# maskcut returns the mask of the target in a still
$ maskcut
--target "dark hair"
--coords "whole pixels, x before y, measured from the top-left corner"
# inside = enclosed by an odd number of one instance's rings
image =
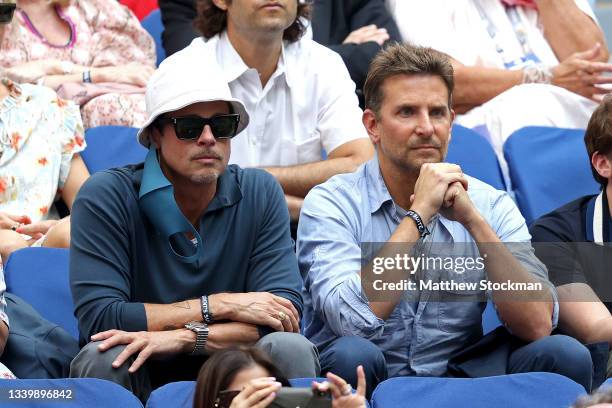
[[[599,174],[592,164],[592,160],[593,154],[597,152],[601,154],[606,155],[612,152],[612,96],[609,95],[604,98],[602,102],[592,115],[589,121],[584,138],[584,140],[589,157],[589,161],[593,175],[597,182],[604,188],[608,185],[608,180]]]
[[[281,372],[274,364],[266,352],[254,347],[233,347],[227,349],[215,352],[204,364],[200,370],[197,381],[194,398],[194,408],[214,408],[217,399],[221,391],[225,391],[229,386],[239,372],[253,366],[260,366],[269,372],[269,376],[273,377],[284,386],[290,386],[289,382]]]
[[[432,75],[439,76],[444,82],[449,94],[448,105],[450,109],[452,102],[452,95],[454,87],[454,73],[452,65],[448,56],[431,48],[416,46],[404,43],[393,43],[378,53],[376,57],[371,62],[364,87],[365,105],[378,116],[384,98],[383,91],[383,84],[387,78],[397,75]]]
[[[571,408],[585,408],[604,403],[612,403],[612,387],[603,387],[590,395],[583,396],[578,399]]]
[[[227,23],[227,12],[218,8],[213,2],[213,0],[197,0],[197,16],[194,22],[194,27],[201,32],[204,38],[208,39],[220,33],[226,29]],[[311,8],[310,4],[304,3],[298,3],[297,13],[295,21],[284,31],[283,39],[292,42],[298,41],[306,31],[306,27],[303,20],[307,20],[310,18]],[[228,4],[231,4],[231,0],[226,0]]]

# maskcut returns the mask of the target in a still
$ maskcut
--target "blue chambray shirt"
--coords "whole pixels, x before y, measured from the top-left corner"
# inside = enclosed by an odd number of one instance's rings
[[[322,351],[337,337],[356,335],[370,340],[382,350],[386,359],[390,376],[408,375],[429,376],[442,376],[446,373],[448,360],[451,355],[471,344],[482,336],[482,313],[486,305],[482,302],[440,302],[428,301],[427,293],[421,295],[418,302],[401,301],[386,321],[376,318],[361,290],[360,273],[362,262],[361,243],[387,241],[405,216],[405,211],[394,203],[381,175],[377,157],[360,167],[355,173],[338,175],[311,190],[305,199],[301,212],[298,232],[297,253],[300,270],[304,280],[304,306],[303,323],[306,336]],[[469,176],[469,197],[503,242],[529,243],[531,238],[524,219],[509,195]],[[431,234],[423,243],[466,243],[466,256],[479,256],[478,249],[470,234],[460,223],[436,215],[429,224]],[[522,251],[513,251],[514,255],[528,271],[545,283],[553,295],[554,309],[552,320],[555,327],[558,319],[558,305],[556,292],[548,280],[546,268],[535,256],[531,245],[527,243]],[[467,281],[486,279],[486,270],[473,274],[462,274]]]

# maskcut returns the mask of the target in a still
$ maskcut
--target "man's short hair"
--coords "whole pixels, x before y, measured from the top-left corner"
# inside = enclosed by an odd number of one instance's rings
[[[589,157],[589,163],[595,152],[606,155],[612,154],[612,95],[607,95],[599,106],[592,115],[589,121],[585,135],[584,140]],[[591,168],[593,175],[597,182],[601,184],[604,189],[608,185],[608,180],[600,175],[596,170],[591,163]]]
[[[197,0],[197,16],[194,22],[195,28],[203,34],[204,38],[209,39],[222,32],[227,28],[227,12],[218,8],[213,2],[213,0]],[[303,3],[297,0],[298,4],[296,19],[284,32],[283,39],[290,42],[295,42],[299,40],[306,31],[305,21],[310,19],[311,7],[309,3]],[[231,4],[231,0],[226,0],[228,4]]]
[[[446,86],[449,95],[448,104],[450,109],[452,105],[452,94],[454,87],[454,73],[452,65],[448,56],[431,48],[410,45],[405,43],[393,43],[378,53],[371,63],[364,87],[365,105],[377,115],[379,114],[383,99],[383,84],[387,78],[398,75],[430,75],[439,76]]]

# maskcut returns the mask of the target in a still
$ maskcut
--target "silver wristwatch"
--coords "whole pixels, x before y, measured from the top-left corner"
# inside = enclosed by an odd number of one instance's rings
[[[196,335],[196,339],[193,350],[190,355],[205,355],[205,348],[209,332],[208,325],[201,322],[193,321],[185,324],[185,328],[193,331]]]

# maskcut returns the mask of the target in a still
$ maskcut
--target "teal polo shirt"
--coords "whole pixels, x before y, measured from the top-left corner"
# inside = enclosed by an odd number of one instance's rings
[[[243,169],[231,164],[218,179],[217,192],[200,220],[199,231],[203,241],[204,255],[196,263],[184,263],[168,253],[166,241],[156,230],[139,206],[138,195],[143,172],[143,164],[95,173],[82,187],[73,206],[71,223],[70,282],[83,345],[95,333],[111,329],[130,331],[147,331],[147,324],[144,303],[167,304],[222,292],[267,292],[289,299],[302,314],[301,281],[289,228],[289,216],[282,189],[276,180],[267,172],[257,169]]]

